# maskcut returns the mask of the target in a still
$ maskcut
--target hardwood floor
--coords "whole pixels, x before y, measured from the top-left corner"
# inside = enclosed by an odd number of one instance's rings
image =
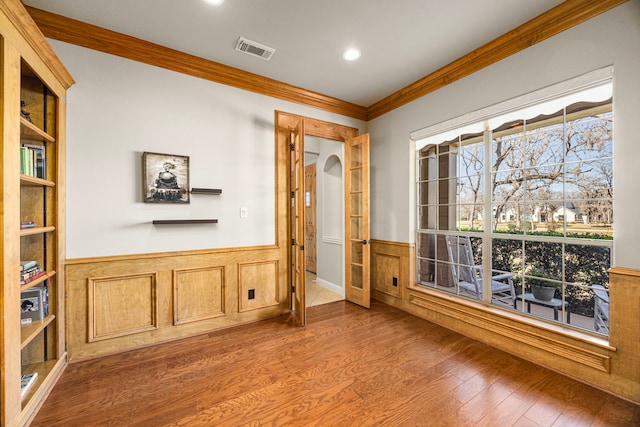
[[[309,308],[306,328],[295,328],[287,316],[71,365],[67,369],[41,409],[31,426],[265,426],[270,425],[313,426],[470,426],[549,426],[553,425],[596,426],[640,426],[640,407],[375,301],[370,310],[342,301]]]

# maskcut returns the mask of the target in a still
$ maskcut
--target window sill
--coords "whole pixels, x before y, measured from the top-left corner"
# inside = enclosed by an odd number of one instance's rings
[[[544,365],[555,366],[553,359],[558,357],[605,372],[610,373],[610,353],[617,350],[609,344],[608,339],[582,332],[560,325],[555,325],[513,312],[511,312],[437,291],[414,285],[409,287],[409,301],[411,305],[427,310],[424,317],[479,340],[504,349],[522,357],[531,358]],[[534,358],[530,351],[522,347],[522,352],[514,349],[514,342],[540,351]]]

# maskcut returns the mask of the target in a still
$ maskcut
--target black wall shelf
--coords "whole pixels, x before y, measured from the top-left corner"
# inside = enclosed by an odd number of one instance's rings
[[[196,194],[215,195],[219,195],[222,193],[222,189],[199,188],[198,188],[192,188],[191,190],[191,194]]]
[[[154,220],[151,222],[155,225],[181,224],[213,224],[218,223],[218,219],[183,219],[179,220]]]

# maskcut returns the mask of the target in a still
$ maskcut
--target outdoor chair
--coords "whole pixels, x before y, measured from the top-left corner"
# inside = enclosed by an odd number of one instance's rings
[[[592,288],[595,296],[594,301],[594,328],[596,332],[602,333],[608,335],[609,333],[609,293],[602,285],[593,285]]]
[[[451,270],[453,283],[459,293],[463,293],[468,294],[478,300],[482,300],[482,266],[475,264],[472,247],[469,237],[445,235]],[[506,304],[513,305],[516,309],[516,299],[513,281],[513,276],[510,272],[492,276],[491,284],[492,298],[500,301]]]

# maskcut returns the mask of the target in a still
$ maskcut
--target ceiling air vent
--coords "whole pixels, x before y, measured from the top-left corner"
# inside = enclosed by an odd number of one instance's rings
[[[236,50],[259,57],[265,60],[269,60],[275,51],[275,49],[261,44],[244,38],[240,37],[238,41],[236,46]]]

